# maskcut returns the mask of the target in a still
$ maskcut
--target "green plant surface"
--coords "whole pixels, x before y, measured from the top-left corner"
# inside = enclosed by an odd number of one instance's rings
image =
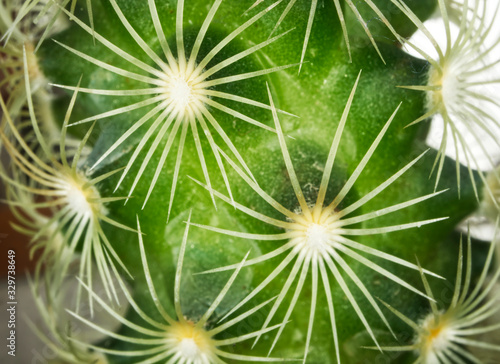
[[[461,351],[451,352],[447,345],[438,360],[416,344],[411,327],[421,325],[424,311],[439,316],[434,300],[442,307],[454,306],[449,284],[462,276],[462,260],[467,256],[466,276],[475,281],[483,266],[490,266],[493,248],[486,263],[479,247],[464,253],[455,228],[478,208],[483,193],[494,195],[482,170],[474,171],[474,161],[465,166],[426,145],[431,123],[422,121],[437,90],[429,85],[436,63],[409,55],[400,45],[440,9],[444,19],[451,2],[382,0],[357,2],[345,1],[177,1],[93,0],[91,13],[84,1],[72,11],[60,9],[71,20],[68,28],[43,43],[36,55],[44,76],[62,97],[53,103],[55,119],[65,120],[61,129],[76,138],[87,136],[92,150],[78,166],[89,180],[105,175],[95,185],[105,204],[106,221],[101,234],[111,243],[102,256],[118,280],[109,286],[126,292],[129,309],[123,318],[114,305],[92,291],[89,276],[112,277],[99,269],[78,278],[93,303],[123,325],[118,333],[111,333],[80,316],[77,309],[68,308],[77,319],[110,338],[88,346],[112,363],[164,362],[184,364],[265,361],[294,359],[311,364],[350,363],[454,363],[455,358],[473,360]],[[249,336],[218,351],[209,339],[176,345],[161,341],[163,330],[172,337],[198,322],[205,333],[237,317],[243,317],[214,338],[219,340]],[[465,16],[477,17],[480,31],[486,24],[478,14],[482,7],[464,4]],[[441,105],[446,127],[457,125],[453,108]],[[76,252],[87,252],[86,239],[80,239]],[[10,138],[2,131],[4,146]],[[493,343],[486,349],[499,350]]]

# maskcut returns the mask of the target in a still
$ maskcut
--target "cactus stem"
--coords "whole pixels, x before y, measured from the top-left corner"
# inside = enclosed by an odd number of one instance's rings
[[[301,54],[299,73],[305,58],[306,53],[318,5],[318,0],[310,0],[311,2]],[[356,17],[381,60],[385,63],[385,61],[369,28],[367,23],[357,8],[355,2],[350,0],[346,0],[347,4]],[[349,58],[349,62],[352,62],[351,49],[348,32],[343,11],[343,6],[339,0],[333,0],[339,19],[348,53]],[[388,28],[395,36],[398,41],[401,39],[386,17],[380,10],[375,3],[370,0],[365,0],[365,2]],[[298,0],[290,0],[275,25],[270,35],[270,37],[275,33],[283,21],[290,12]],[[244,13],[246,14],[263,2],[265,0],[258,0]],[[390,0],[394,2],[398,0]]]
[[[214,364],[225,363],[224,358],[238,361],[251,362],[281,362],[287,359],[241,355],[222,350],[223,346],[230,346],[276,329],[282,325],[277,325],[239,336],[225,339],[216,339],[216,335],[239,323],[259,310],[274,299],[269,300],[216,327],[209,328],[207,323],[231,287],[239,272],[245,263],[248,253],[199,321],[194,322],[183,312],[180,289],[182,277],[182,270],[190,223],[190,215],[188,219],[180,250],[175,278],[174,301],[176,319],[167,313],[158,296],[150,273],[143,242],[139,220],[137,216],[137,227],[141,259],[144,264],[144,272],[151,297],[165,322],[158,322],[146,314],[134,299],[121,278],[117,274],[117,278],[130,305],[144,321],[154,328],[152,329],[134,323],[123,317],[112,308],[84,283],[80,281],[81,285],[88,290],[89,294],[100,304],[102,308],[118,321],[129,328],[147,338],[138,338],[118,334],[97,325],[74,312],[68,312],[74,317],[103,334],[125,342],[149,347],[145,349],[133,350],[112,350],[79,342],[78,343],[101,353],[113,355],[132,357],[146,356],[140,363],[151,363],[164,360],[168,363],[178,363],[195,364],[199,363]]]
[[[0,133],[1,140],[12,160],[13,179],[4,170],[0,171],[1,175],[8,185],[20,192],[11,194],[11,200],[6,202],[17,207],[20,214],[27,209],[26,216],[35,218],[35,222],[42,223],[33,237],[33,242],[43,237],[42,241],[50,242],[54,238],[57,242],[62,235],[64,246],[49,244],[46,251],[56,253],[52,257],[44,252],[44,256],[57,262],[57,266],[54,285],[60,283],[67,271],[78,244],[83,242],[82,257],[80,268],[80,277],[86,275],[89,283],[92,277],[92,256],[96,259],[97,267],[108,297],[118,299],[110,274],[109,265],[115,264],[105,251],[109,251],[115,261],[129,274],[126,268],[110,244],[101,227],[101,221],[126,230],[133,230],[107,217],[107,211],[103,204],[110,199],[102,198],[96,187],[97,183],[113,174],[114,171],[90,181],[79,165],[81,153],[92,131],[91,127],[81,142],[76,151],[67,154],[65,130],[70,118],[78,90],[75,91],[69,106],[64,120],[59,144],[60,150],[58,155],[50,148],[41,131],[37,120],[31,96],[30,81],[27,67],[25,67],[25,84],[32,129],[42,152],[37,153],[26,143],[10,115],[4,101],[0,97],[0,103],[8,131],[4,128]],[[45,208],[50,208],[51,218],[37,218]],[[28,206],[20,205],[25,201],[16,201],[15,197],[23,197],[32,202]],[[38,270],[47,261],[39,261]],[[25,179],[32,180],[30,184],[24,185]],[[26,52],[24,52],[24,63],[27,64]],[[92,302],[89,303],[92,311]],[[37,243],[35,247],[41,247]]]
[[[287,32],[249,48],[206,69],[211,60],[231,41],[256,22],[277,5],[273,4],[244,23],[227,36],[198,63],[198,55],[202,42],[222,0],[215,0],[199,32],[190,55],[186,54],[182,29],[184,1],[177,2],[176,25],[176,36],[177,58],[175,58],[165,38],[154,0],[148,0],[150,13],[166,62],[155,53],[130,24],[115,1],[110,1],[122,24],[134,40],[159,68],[149,66],[110,42],[65,10],[70,17],[84,30],[94,35],[96,40],[134,66],[152,75],[146,76],[110,65],[70,47],[60,44],[69,51],[101,68],[155,87],[131,90],[104,90],[83,88],[79,91],[97,95],[114,96],[147,96],[147,99],[75,122],[71,125],[79,124],[123,114],[152,105],[155,107],[138,120],[99,158],[91,169],[95,168],[99,165],[134,133],[147,123],[154,120],[142,138],[128,162],[116,187],[120,186],[148,141],[156,134],[152,145],[149,149],[130,188],[129,195],[133,193],[150,161],[163,139],[167,140],[143,205],[143,209],[151,195],[175,140],[180,133],[180,138],[171,190],[168,211],[169,217],[173,204],[188,127],[192,135],[206,182],[211,185],[209,172],[202,149],[198,132],[198,126],[202,129],[213,152],[228,191],[231,196],[230,185],[213,134],[213,128],[247,172],[251,173],[239,152],[222,127],[210,111],[211,107],[265,130],[274,131],[273,129],[258,121],[218,102],[214,98],[225,99],[270,110],[268,105],[243,97],[229,94],[211,89],[218,86],[261,76],[295,66],[291,65],[277,67],[225,77],[212,78],[213,75],[230,65],[252,54],[283,37]],[[56,85],[68,89],[74,89],[73,87]]]
[[[225,154],[222,154],[235,170],[250,186],[257,193],[279,212],[285,215],[286,221],[281,221],[267,217],[235,202],[234,206],[239,210],[257,219],[285,230],[287,232],[267,235],[261,234],[242,233],[193,223],[192,225],[216,232],[246,239],[280,241],[287,239],[286,243],[267,254],[247,261],[246,266],[257,264],[283,254],[287,254],[270,275],[224,317],[229,316],[253,298],[290,265],[292,265],[289,275],[263,326],[265,329],[274,316],[294,282],[297,281],[297,287],[283,321],[288,321],[298,299],[307,276],[311,271],[313,287],[311,301],[310,322],[307,334],[304,361],[306,360],[312,333],[317,295],[319,270],[325,289],[329,287],[326,270],[332,274],[373,340],[378,345],[373,331],[340,271],[344,271],[363,294],[390,331],[389,324],[369,290],[340,254],[345,254],[403,287],[415,293],[430,299],[427,295],[385,269],[359,254],[356,251],[375,256],[410,269],[419,270],[418,266],[389,254],[358,243],[348,238],[349,235],[371,235],[412,228],[435,222],[443,219],[434,219],[393,226],[368,229],[349,229],[349,225],[370,220],[408,207],[431,198],[445,191],[435,193],[351,218],[344,218],[378,195],[415,164],[425,153],[420,155],[384,182],[356,202],[347,207],[337,210],[339,205],[353,186],[380,142],[394,117],[394,112],[342,189],[328,206],[323,205],[336,153],[360,75],[358,77],[346,106],[331,147],[316,204],[311,207],[306,202],[290,156],[269,89],[269,97],[281,149],[291,183],[300,207],[298,212],[292,212],[281,205],[255,183]],[[329,290],[326,290],[327,299],[330,311],[336,351],[339,352],[334,313],[334,309]],[[227,203],[231,203],[230,199],[213,190],[207,185],[196,182]],[[271,347],[271,353],[285,326],[281,326]],[[215,269],[208,272],[222,271],[238,267],[234,265]],[[427,271],[425,273],[435,275]]]
[[[473,362],[481,362],[473,354],[466,350],[467,347],[479,348],[491,351],[500,351],[500,345],[492,344],[475,338],[479,335],[486,334],[500,329],[500,324],[488,325],[483,322],[498,311],[497,296],[492,291],[500,276],[500,269],[496,270],[489,279],[487,278],[493,259],[496,244],[492,243],[480,277],[473,289],[471,285],[472,265],[470,233],[468,234],[467,243],[467,260],[465,268],[465,282],[462,282],[464,275],[463,251],[461,238],[456,278],[452,300],[447,309],[439,309],[435,302],[431,302],[431,312],[418,322],[412,320],[388,304],[383,302],[386,307],[414,330],[416,335],[413,344],[405,346],[393,346],[381,347],[386,351],[415,351],[418,355],[417,363],[455,363],[468,361]],[[422,281],[428,296],[434,297],[423,271],[420,268]],[[498,220],[497,220],[496,228],[498,232]],[[491,294],[493,298],[486,298]]]

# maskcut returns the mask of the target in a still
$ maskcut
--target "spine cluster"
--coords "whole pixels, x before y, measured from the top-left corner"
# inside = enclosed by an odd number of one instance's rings
[[[204,364],[298,361],[314,364],[387,361],[429,364],[484,363],[500,354],[498,222],[500,197],[499,88],[500,36],[494,26],[500,20],[499,5],[483,0],[431,0],[434,11],[412,1],[290,0],[225,1],[181,0],[0,0],[0,104],[1,108],[0,145],[9,162],[0,165],[0,176],[7,188],[3,201],[15,218],[11,225],[30,239],[32,258],[38,260],[29,284],[44,327],[30,326],[56,355],[47,362]],[[494,228],[485,259],[477,258],[484,245],[467,229],[467,250],[455,230],[463,218],[473,213]],[[425,144],[430,122],[442,129],[437,149]],[[450,300],[436,293],[454,276]],[[437,38],[427,18],[443,27],[444,43]]]

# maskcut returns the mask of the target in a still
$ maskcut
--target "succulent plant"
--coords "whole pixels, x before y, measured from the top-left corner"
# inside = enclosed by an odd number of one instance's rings
[[[0,168],[7,189],[6,200],[17,220],[12,226],[31,237],[33,254],[39,257],[31,285],[46,328],[33,328],[57,355],[46,362],[207,364],[211,363],[297,361],[305,363],[485,363],[500,352],[498,310],[496,234],[485,243],[467,233],[467,250],[463,249],[458,228],[470,214],[480,215],[498,227],[500,171],[497,167],[499,144],[499,79],[494,70],[500,60],[500,36],[493,26],[498,20],[498,5],[484,0],[278,0],[36,0],[20,1],[0,0],[2,121],[1,144],[12,162]],[[442,45],[428,25],[429,18],[443,26],[445,40]],[[76,321],[95,333],[90,340],[71,331]],[[96,314],[109,318],[107,325],[93,320]],[[430,45],[426,48],[412,36],[417,33]],[[428,145],[429,138],[438,139],[437,148]],[[441,135],[430,127],[441,124]],[[75,300],[64,300],[73,291]]]

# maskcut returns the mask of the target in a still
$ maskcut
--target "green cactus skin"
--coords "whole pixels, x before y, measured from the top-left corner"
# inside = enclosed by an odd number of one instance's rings
[[[343,5],[349,48],[333,1],[320,2],[315,13],[303,63],[300,65],[311,2],[302,0],[295,3],[272,36],[291,31],[208,78],[210,80],[269,69],[269,73],[207,88],[269,105],[273,102],[276,109],[213,97],[208,97],[275,130],[278,119],[294,171],[308,205],[315,204],[332,142],[355,84],[355,91],[326,190],[325,206],[335,198],[396,109],[395,117],[356,182],[336,210],[343,209],[369,193],[425,151],[429,122],[404,128],[426,112],[426,94],[399,87],[427,84],[429,64],[404,52],[393,35],[366,2],[357,9],[368,24],[383,60],[377,53],[346,0]],[[144,170],[139,169],[157,132],[147,143],[121,181],[119,172],[98,184],[100,196],[130,196],[125,205],[120,201],[107,204],[108,217],[126,226],[135,228],[138,215],[151,276],[162,304],[174,313],[174,281],[177,259],[189,215],[191,223],[184,260],[181,287],[182,312],[188,320],[199,320],[234,271],[196,274],[240,263],[247,252],[252,260],[281,246],[287,242],[239,238],[213,230],[223,229],[246,234],[280,234],[286,231],[256,219],[210,193],[210,189],[229,197],[228,184],[234,201],[266,216],[283,221],[288,220],[265,201],[222,156],[223,171],[197,119],[202,161],[188,126],[178,178],[175,167],[182,125],[151,193],[150,186],[169,134],[167,133]],[[370,229],[421,222],[421,226],[390,232],[351,237],[356,242],[407,261],[413,269],[364,253],[359,253],[423,293],[416,257],[423,268],[453,282],[459,247],[454,228],[479,206],[467,167],[460,166],[461,186],[458,194],[454,161],[446,158],[442,171],[436,196],[388,214],[348,227],[355,229]],[[333,274],[329,273],[340,357],[336,353],[327,300],[320,275],[313,329],[309,345],[307,337],[313,289],[310,270],[297,303],[272,353],[271,357],[301,359],[308,344],[307,364],[354,363],[414,363],[414,353],[385,353],[364,348],[375,344]],[[71,121],[92,121],[94,116],[156,96],[109,96],[86,90],[129,90],[146,88],[143,82],[119,75],[77,55],[76,51],[123,70],[146,75],[145,71],[109,50],[90,29],[84,30],[75,19],[68,29],[42,44],[37,55],[46,78],[64,89],[73,89],[82,77]],[[302,211],[291,182],[290,167],[285,162],[277,133],[242,120],[210,104],[207,109],[231,140],[261,188],[292,213]],[[157,104],[98,120],[89,142],[93,149],[85,164],[96,177],[126,165],[154,117],[105,158],[99,160],[115,141]],[[416,321],[429,306],[429,301],[349,256],[339,253],[375,299],[402,345],[414,339],[407,325],[380,304],[379,299]],[[410,169],[352,215],[357,216],[435,193],[431,172],[438,151],[430,150]],[[102,229],[133,278],[129,280],[135,302],[146,312],[159,321],[146,282],[136,234],[107,224]],[[206,33],[196,58],[196,65],[226,36],[273,3],[267,0],[246,12],[255,3],[251,0],[222,1]],[[159,68],[123,26],[111,1],[92,1],[93,29],[99,35],[152,68]],[[213,326],[274,271],[288,253],[242,269],[223,301],[219,305],[206,327]],[[267,40],[289,2],[283,0],[225,46],[204,69]],[[117,5],[135,31],[159,58],[165,60],[147,1],[117,0]],[[390,346],[396,342],[373,307],[347,273],[338,268],[380,345]],[[183,39],[187,57],[214,1],[185,0],[183,12]],[[175,59],[179,58],[176,41],[177,0],[156,1],[157,14]],[[417,28],[390,0],[372,1],[401,37],[409,37]],[[242,313],[278,295],[292,271],[293,262],[238,312]],[[264,334],[253,349],[253,339],[230,348],[237,354],[266,357],[277,333],[273,330]],[[227,330],[233,337],[261,329],[272,304]],[[405,1],[422,21],[432,16],[438,4],[435,0]],[[447,282],[427,274],[427,278],[437,301],[446,304],[451,298]],[[299,273],[270,324],[282,323],[296,287]],[[110,338],[99,344],[110,350],[132,350],[141,346]],[[227,142],[210,126],[214,142],[243,170]],[[86,122],[67,128],[71,134],[83,136],[91,125]],[[137,358],[109,354],[109,363],[136,363]],[[64,115],[67,99],[55,103],[55,115]],[[87,24],[87,9],[76,7],[75,16]],[[142,319],[131,309],[125,318],[139,324]],[[138,333],[124,326],[118,333],[136,338]],[[480,178],[474,174],[473,179],[480,186]],[[175,184],[175,198],[170,197]]]

